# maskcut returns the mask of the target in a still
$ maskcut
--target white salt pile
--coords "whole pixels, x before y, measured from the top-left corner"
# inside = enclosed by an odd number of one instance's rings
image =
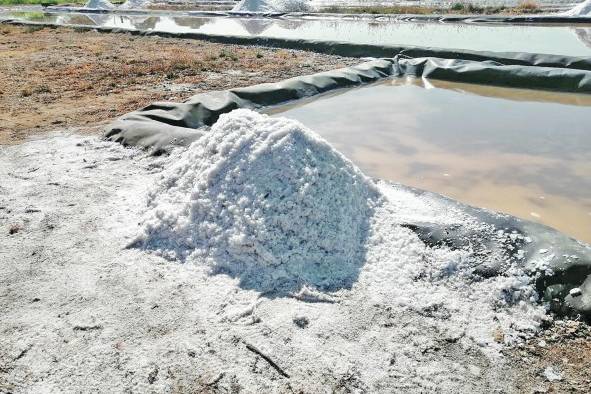
[[[313,9],[308,0],[242,0],[231,10],[235,12],[311,12]]]
[[[116,7],[112,3],[107,0],[89,0],[86,4],[85,8],[98,9],[112,9]]]
[[[295,281],[325,288],[347,285],[356,275],[358,266],[363,262],[364,244],[372,209],[380,200],[375,185],[348,160],[323,140],[296,121],[272,118],[247,110],[237,110],[221,117],[206,136],[194,143],[165,175],[149,197],[149,211],[140,240],[145,247],[170,258],[202,257],[219,270],[241,276],[243,282],[265,289],[289,286]]]
[[[128,0],[122,4],[117,8],[121,9],[141,9],[146,7],[151,1],[149,0]]]
[[[116,8],[123,9],[141,9],[146,7],[150,2],[150,0],[128,0],[122,4],[117,7],[108,0],[89,0],[86,4],[85,8],[96,9],[112,9]]]

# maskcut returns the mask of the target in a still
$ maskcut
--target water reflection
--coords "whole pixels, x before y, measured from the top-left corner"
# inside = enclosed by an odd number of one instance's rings
[[[565,94],[500,88],[444,82],[425,83],[419,79],[404,83],[395,80],[365,88],[343,91],[310,101],[304,105],[281,109],[282,115],[297,119],[319,133],[371,175],[442,193],[471,204],[505,212],[552,226],[591,243],[591,136],[586,125],[591,104],[591,97]]]
[[[250,19],[238,19],[237,21],[242,27],[247,32],[252,36],[258,36],[260,35],[273,25],[273,20],[269,19],[259,19],[261,20],[254,19]]]
[[[574,30],[576,35],[578,39],[588,47],[591,48],[591,28],[575,28]]]
[[[167,32],[193,32],[218,35],[305,39],[344,41],[362,44],[391,45],[409,45],[496,51],[509,51],[558,54],[576,56],[591,56],[588,38],[588,30],[581,28],[574,29],[568,26],[496,25],[453,23],[414,22],[385,20],[333,19],[312,19],[251,17],[247,18],[174,16],[170,15],[144,16],[104,14],[85,14],[85,19],[79,14],[53,14],[46,14],[45,21],[58,23],[151,30]]]

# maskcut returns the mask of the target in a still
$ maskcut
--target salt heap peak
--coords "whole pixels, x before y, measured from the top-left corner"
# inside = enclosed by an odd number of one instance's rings
[[[96,9],[111,9],[115,8],[115,4],[114,6],[110,1],[106,0],[89,0],[86,4],[85,8]]]
[[[232,10],[234,12],[257,12],[261,13],[270,12],[309,12],[313,11],[313,8],[308,0],[242,0],[237,4],[236,4]]]
[[[364,260],[364,245],[373,209],[380,201],[380,195],[374,183],[346,158],[318,136],[298,122],[282,118],[273,118],[248,110],[237,110],[222,116],[208,134],[190,146],[173,166],[167,170],[148,198],[149,211],[142,227],[141,246],[170,258],[206,260],[217,270],[239,277],[244,285],[264,291],[284,289],[292,291],[305,284],[328,290],[349,287],[356,278],[359,269]]]

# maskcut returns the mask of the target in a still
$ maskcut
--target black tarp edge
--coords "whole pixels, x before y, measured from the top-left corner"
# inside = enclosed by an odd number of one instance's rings
[[[166,102],[154,103],[142,109],[123,116],[107,127],[104,138],[127,145],[141,146],[159,151],[174,145],[187,145],[202,135],[198,128],[214,124],[220,115],[238,108],[260,109],[261,108],[275,106],[313,96],[336,89],[352,87],[375,82],[393,75],[393,61],[389,59],[379,59],[354,66],[310,75],[292,78],[275,83],[268,83],[220,91],[201,93],[182,103],[172,103]]]
[[[409,191],[419,197],[428,197],[475,218],[481,223],[488,225],[486,229],[472,230],[452,225],[448,227],[426,222],[405,224],[404,226],[414,231],[425,244],[434,247],[445,245],[452,248],[460,248],[467,245],[475,250],[486,250],[489,254],[504,249],[514,251],[521,250],[523,254],[504,257],[520,260],[525,271],[534,276],[534,282],[541,299],[547,302],[550,310],[560,315],[568,315],[585,319],[591,322],[591,245],[580,242],[550,227],[509,215],[471,206],[436,193],[387,181],[391,186]],[[482,275],[498,275],[502,270],[502,262],[494,259],[475,271]],[[509,237],[504,245],[495,235],[500,232]],[[548,263],[542,263],[544,250],[550,254]],[[580,293],[569,292],[576,288],[580,289]]]
[[[432,57],[404,58],[395,57],[395,76],[413,76],[448,81],[517,88],[583,93],[587,94],[591,93],[591,71],[571,69],[535,66],[507,65],[490,61],[476,61],[460,59],[444,59]]]
[[[481,62],[461,59],[446,59],[430,57],[410,58],[398,55],[393,58],[383,58],[336,70],[292,78],[275,83],[269,83],[199,94],[182,103],[159,102],[123,116],[108,127],[105,138],[128,145],[140,146],[159,150],[175,145],[187,145],[200,136],[198,128],[214,124],[220,115],[238,108],[260,109],[289,103],[333,90],[352,87],[375,82],[388,77],[416,77],[467,83],[568,92],[591,93],[591,72],[583,70],[532,66],[506,65],[490,61]]]

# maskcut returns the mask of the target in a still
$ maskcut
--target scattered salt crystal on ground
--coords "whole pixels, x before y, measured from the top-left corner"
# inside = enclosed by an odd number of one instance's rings
[[[562,376],[559,370],[552,366],[549,366],[544,369],[543,374],[546,379],[551,382],[562,380]]]
[[[578,288],[574,288],[569,291],[569,295],[571,295],[573,297],[577,297],[583,294],[581,289],[577,287]]]
[[[466,209],[437,196],[381,181],[373,184],[326,145],[294,126],[283,139],[267,137],[260,145],[247,143],[261,137],[253,127],[243,128],[241,139],[218,135],[219,149],[232,149],[236,140],[244,141],[243,149],[203,164],[204,158],[191,149],[156,158],[95,138],[65,137],[0,147],[0,177],[11,180],[0,188],[2,203],[27,224],[17,234],[1,233],[0,240],[6,258],[0,266],[0,279],[9,284],[10,297],[0,297],[0,306],[6,313],[0,323],[2,353],[15,356],[30,348],[3,376],[10,387],[27,387],[32,391],[76,391],[81,386],[105,393],[129,390],[168,392],[188,387],[198,392],[211,390],[214,381],[218,391],[322,392],[336,389],[371,392],[512,392],[519,373],[495,351],[507,343],[518,341],[537,329],[545,310],[536,303],[531,280],[515,261],[506,263],[496,276],[474,275],[475,266],[482,263],[482,254],[422,242],[414,231],[403,225],[429,222],[436,228],[478,228],[484,225]],[[248,218],[268,219],[265,202],[257,200],[229,217],[214,203],[218,218],[190,214],[202,192],[197,185],[226,190],[227,197],[204,194],[206,203],[233,201],[230,178],[249,199],[259,186],[272,180],[252,180],[251,156],[264,152],[287,152],[280,143],[303,133],[307,138],[294,140],[294,158],[277,158],[284,164],[319,162],[318,171],[332,163],[346,173],[347,195],[370,196],[368,206],[353,214],[368,221],[359,263],[328,264],[338,274],[353,274],[340,283],[327,274],[329,286],[311,271],[294,278],[298,266],[291,267],[291,257],[278,248],[278,266],[262,261],[247,263],[252,250],[237,250],[247,268],[263,268],[267,275],[298,283],[287,295],[265,292],[265,284],[254,279],[245,288],[240,264],[228,259],[235,276],[211,275],[208,265],[215,261],[186,249],[197,230],[189,228],[203,218],[211,220],[212,228],[230,229],[230,218],[247,229],[273,229],[273,221],[247,222]],[[186,264],[168,261],[135,248],[123,248],[134,235],[144,210],[167,241],[162,254],[174,259],[187,255]],[[283,380],[273,367],[244,347],[245,341],[257,347],[291,375]],[[481,238],[503,246],[511,230],[498,234],[494,227]],[[300,196],[318,196],[325,183],[311,183]],[[191,172],[215,169],[209,183]],[[254,125],[267,124],[264,118],[242,113]],[[150,186],[150,207],[144,207],[142,198]],[[30,166],[41,161],[46,165],[30,173]],[[235,173],[230,169],[240,164],[246,173]],[[274,130],[283,130],[288,121],[282,120]],[[214,147],[203,140],[199,149]],[[26,212],[33,205],[42,212]],[[331,207],[330,201],[323,201],[320,207]],[[298,175],[299,168],[284,170]],[[356,204],[344,203],[343,211]],[[246,119],[232,119],[242,125]]]

